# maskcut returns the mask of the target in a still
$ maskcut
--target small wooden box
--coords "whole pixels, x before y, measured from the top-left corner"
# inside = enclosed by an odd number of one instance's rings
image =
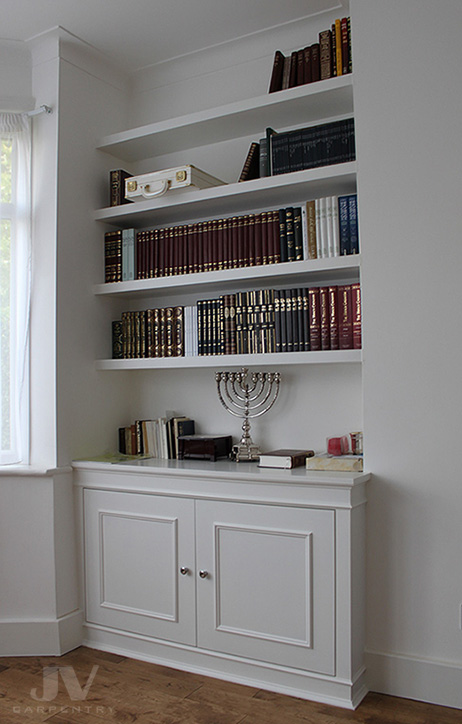
[[[218,458],[223,457],[228,457],[232,448],[232,436],[198,435],[178,436],[178,459],[204,459],[214,461]]]

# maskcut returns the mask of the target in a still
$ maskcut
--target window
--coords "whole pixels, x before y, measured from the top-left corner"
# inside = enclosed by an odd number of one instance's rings
[[[20,114],[0,113],[0,381],[1,403],[0,430],[0,464],[28,463],[29,385],[29,319],[31,251],[30,246],[30,131],[28,118]]]

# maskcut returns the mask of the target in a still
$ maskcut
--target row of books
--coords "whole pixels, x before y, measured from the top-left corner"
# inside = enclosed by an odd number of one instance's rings
[[[350,255],[359,253],[359,236],[357,202],[357,194],[349,194],[349,195],[325,197],[307,202],[306,207],[307,241],[307,258],[312,259]]]
[[[324,166],[354,161],[356,156],[354,118],[340,120],[279,133],[268,126],[265,132],[265,136],[251,143],[238,181],[240,182]]]
[[[269,89],[269,93],[353,72],[352,71],[351,34],[350,16],[340,19],[336,19],[331,28],[320,32],[318,36],[318,41],[304,48],[294,51],[287,57],[278,49],[275,53]]]
[[[306,288],[258,290],[225,295],[217,299],[199,301],[197,313],[198,319],[198,355],[203,356],[219,354],[243,354],[299,352],[306,351],[361,349],[361,301],[360,284],[356,284]]]
[[[205,221],[192,224],[144,230],[125,229],[106,232],[104,238],[105,282],[111,282],[151,278],[243,267],[303,259],[303,231],[301,207],[288,207],[259,213]]]
[[[112,355],[114,359],[128,358],[171,357],[184,356],[184,306],[154,308],[138,311],[129,311],[123,312],[120,320],[112,321]]]
[[[118,428],[118,449],[120,453],[127,455],[143,455],[149,457],[165,459],[178,459],[178,437],[182,435],[190,435],[195,433],[195,421],[185,416],[171,415],[150,420],[137,420],[129,426]]]
[[[199,300],[196,305],[147,310],[123,313],[122,320],[113,321],[113,358],[134,358],[220,355],[355,349],[361,349],[361,295],[359,282],[354,284],[290,289],[266,289],[226,294],[214,299]]]
[[[334,196],[310,201],[302,207],[289,207],[260,213],[207,221],[187,225],[145,230],[121,229],[106,232],[104,238],[104,270],[105,282],[109,283],[243,267],[359,253],[356,193],[339,197]]]

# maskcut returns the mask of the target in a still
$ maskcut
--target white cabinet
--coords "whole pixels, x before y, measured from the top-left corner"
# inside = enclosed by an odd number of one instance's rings
[[[87,644],[192,670],[209,671],[212,675],[346,706],[356,705],[365,693],[363,655],[364,601],[364,523],[366,474],[307,473],[303,468],[290,471],[262,469],[251,464],[222,461],[212,463],[149,460],[134,464],[75,463],[75,481],[81,520]]]
[[[195,645],[195,601],[193,577],[188,572],[194,570],[194,504],[192,500],[170,499],[165,497],[95,490],[85,490],[86,615],[88,621],[140,634],[144,634]],[[184,576],[180,574],[180,567],[189,570]]]

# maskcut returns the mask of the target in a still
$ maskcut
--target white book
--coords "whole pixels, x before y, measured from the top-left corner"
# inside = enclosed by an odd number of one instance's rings
[[[302,235],[302,240],[303,254],[302,258],[306,261],[309,257],[308,248],[308,236],[307,217],[306,204],[302,204],[301,209]]]
[[[320,198],[320,215],[321,237],[322,254],[322,258],[327,258],[329,255],[328,238],[327,215],[327,197]]]
[[[317,258],[322,258],[323,256],[322,236],[321,219],[321,199],[315,199],[315,211],[316,233],[316,244]]]
[[[334,239],[333,220],[332,197],[331,195],[325,199],[326,211],[327,238],[327,245],[328,257],[332,257],[335,256],[334,249]]]

